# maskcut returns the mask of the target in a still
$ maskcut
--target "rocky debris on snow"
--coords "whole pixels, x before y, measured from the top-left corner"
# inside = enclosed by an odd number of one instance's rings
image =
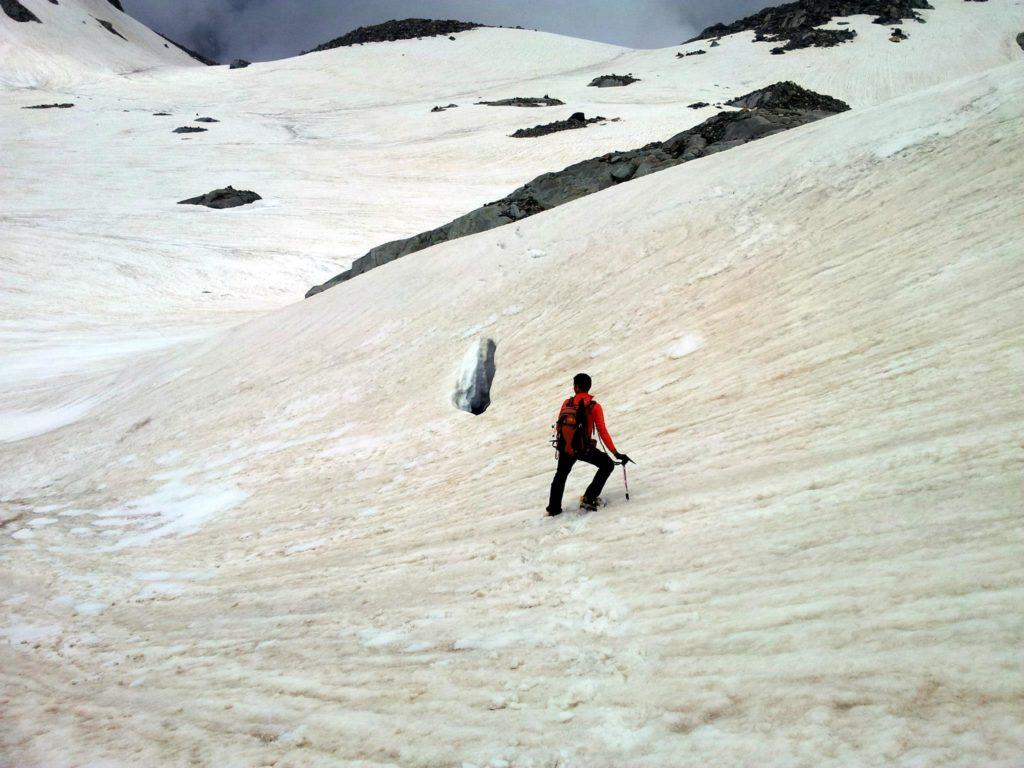
[[[631,73],[626,75],[617,75],[615,74],[600,76],[591,81],[587,86],[600,88],[611,87],[619,87],[626,86],[638,81],[640,79],[633,77]]]
[[[516,138],[529,138],[542,136],[562,131],[584,128],[593,123],[605,122],[605,118],[600,116],[588,119],[581,113],[574,113],[569,119],[517,130],[510,136]]]
[[[36,16],[17,0],[0,0],[0,8],[12,19],[17,22],[33,22],[42,23]]]
[[[699,55],[703,55],[707,53],[707,51],[703,49],[699,49],[697,50],[684,53],[682,52],[677,52],[676,58],[684,58]]]
[[[927,0],[799,0],[763,10],[728,24],[716,24],[705,29],[689,42],[748,31],[755,32],[754,42],[784,42],[773,53],[781,53],[799,48],[835,46],[853,39],[853,34],[841,35],[835,33],[842,32],[851,33],[851,30],[827,30],[815,29],[837,18],[865,14],[874,16],[873,23],[889,26],[909,20],[925,21],[917,11],[934,8]]]
[[[784,45],[772,48],[770,52],[775,55],[781,55],[788,51],[812,47],[833,47],[845,42],[849,42],[856,38],[857,34],[856,30],[843,30],[819,29],[815,28],[796,32],[790,37]]]
[[[662,142],[656,142],[634,150],[610,153],[574,164],[560,171],[541,175],[503,198],[470,212],[439,228],[377,246],[355,261],[349,269],[326,282],[310,289],[308,297],[396,259],[446,241],[486,231],[542,212],[632,179],[637,178],[809,123],[849,109],[843,102],[804,89],[791,83],[779,83],[737,98],[747,109],[723,112]]]
[[[709,47],[713,48],[715,47],[719,47],[721,42],[717,39],[713,39],[710,44]]]
[[[434,106],[430,111],[433,113],[442,112],[452,108],[458,108],[458,104],[450,103],[445,106]]]
[[[100,19],[96,19],[97,22],[108,31],[123,40],[127,41],[127,39],[115,28],[111,22],[104,20]]]
[[[689,104],[687,108],[694,109],[699,109],[710,106],[710,104],[706,102],[694,102],[696,103]]]
[[[494,106],[499,107],[506,106],[531,108],[535,107],[558,106],[564,105],[564,102],[556,98],[552,98],[545,94],[543,97],[515,97],[506,99],[491,101],[480,101],[475,103],[479,105]]]
[[[477,415],[484,413],[491,403],[490,390],[495,373],[495,358],[496,344],[492,338],[483,338],[472,343],[467,350],[461,364],[452,400],[456,408]]]
[[[111,6],[112,6],[119,11],[124,12],[124,9],[121,4],[120,0],[108,0]]]
[[[216,123],[220,122],[220,121],[211,117],[198,117],[194,119],[194,122],[207,123]]]
[[[35,110],[42,109],[64,109],[71,108],[75,106],[73,103],[53,103],[51,104],[43,104],[23,107],[23,109],[31,109]]]
[[[454,20],[439,20],[415,18],[401,20],[391,20],[380,24],[360,27],[344,35],[322,44],[308,52],[318,52],[336,48],[366,43],[385,42],[439,36],[449,36],[453,33],[466,31],[486,26],[477,23]]]
[[[243,206],[262,199],[257,193],[246,190],[236,190],[231,185],[225,188],[214,190],[203,195],[181,201],[177,204],[200,205],[216,209],[222,209]]]
[[[156,112],[158,113],[153,113],[153,116],[171,116],[171,113],[165,112]]]
[[[898,27],[892,29],[891,35],[889,39],[892,42],[898,43],[904,40],[908,39],[908,35],[904,33],[902,29]]]
[[[187,134],[205,132],[209,129],[196,126],[182,126],[173,130],[173,133],[180,134]]]
[[[804,89],[791,81],[785,81],[759,89],[726,102],[728,106],[749,109],[763,109],[797,111],[802,111],[823,116],[847,111],[851,108],[844,102],[835,98]]]
[[[243,59],[235,59],[230,62],[229,69],[238,69],[245,68],[251,65],[250,61]]]
[[[215,66],[219,65],[217,62],[196,52],[164,35],[157,33],[165,40],[181,50],[197,61],[207,66]]]

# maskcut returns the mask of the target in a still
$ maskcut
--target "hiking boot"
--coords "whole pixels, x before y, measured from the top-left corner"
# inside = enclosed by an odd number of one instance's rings
[[[601,498],[591,499],[585,496],[580,496],[580,509],[587,511],[594,511],[604,504]]]
[[[563,510],[561,509],[553,509],[549,507],[546,510],[548,516],[554,517],[561,514]]]

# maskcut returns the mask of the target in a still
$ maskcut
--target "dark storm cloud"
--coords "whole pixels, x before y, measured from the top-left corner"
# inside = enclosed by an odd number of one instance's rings
[[[638,48],[662,47],[677,44],[712,23],[731,20],[780,1],[770,0],[122,0],[126,11],[148,26],[201,53],[221,61],[239,57],[255,60],[267,60],[292,56],[360,26],[406,17],[451,18],[497,25],[522,26],[560,34]]]

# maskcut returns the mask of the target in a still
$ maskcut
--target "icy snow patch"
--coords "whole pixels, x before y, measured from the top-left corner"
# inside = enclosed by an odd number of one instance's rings
[[[704,339],[698,334],[687,334],[676,343],[669,352],[670,359],[680,359],[700,349],[704,344]]]
[[[95,406],[97,400],[84,400],[54,408],[24,412],[12,411],[0,412],[0,443],[16,441],[41,435],[68,425],[82,418]]]

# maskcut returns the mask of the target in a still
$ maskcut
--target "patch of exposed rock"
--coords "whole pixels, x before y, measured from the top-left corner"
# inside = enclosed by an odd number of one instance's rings
[[[615,74],[600,76],[591,81],[587,86],[600,88],[611,87],[619,87],[626,86],[639,81],[639,78],[634,78],[631,73],[626,75],[617,75]]]
[[[17,0],[0,0],[0,8],[12,19],[17,22],[34,22],[41,23],[41,21],[29,10]]]
[[[121,4],[120,0],[107,0],[114,8],[123,13],[124,9]]]
[[[481,101],[475,104],[482,105],[501,107],[505,106],[533,108],[534,107],[557,106],[565,105],[563,101],[546,95],[543,97],[516,97],[493,101]]]
[[[177,204],[200,205],[216,209],[222,209],[243,206],[262,199],[257,193],[246,190],[236,190],[231,186],[222,189],[214,190],[203,195],[181,201]]]
[[[35,110],[48,109],[66,109],[76,106],[72,103],[54,103],[50,104],[44,104],[28,106],[23,107],[23,109],[31,109]]]
[[[235,59],[230,62],[229,69],[238,69],[245,68],[251,65],[250,61],[243,59]]]
[[[221,121],[211,117],[197,117],[193,122],[208,123],[217,123]]]
[[[439,20],[414,18],[399,20],[391,20],[380,24],[361,27],[320,45],[308,52],[316,52],[365,43],[384,42],[439,36],[445,36],[486,26],[477,23],[454,20]]]
[[[517,130],[510,136],[516,138],[527,138],[538,137],[562,131],[584,128],[593,123],[605,122],[605,118],[600,116],[588,119],[581,113],[575,113],[569,119]]]
[[[127,41],[127,39],[115,28],[111,22],[104,20],[100,19],[96,19],[98,23],[108,31],[123,40]]]
[[[1024,31],[1023,33],[1018,34],[1016,38],[1017,43],[1022,50],[1024,50]]]
[[[173,130],[173,133],[180,134],[190,134],[195,133],[206,132],[208,129],[196,126],[182,126]]]
[[[539,213],[616,185],[809,123],[849,109],[843,102],[801,88],[790,83],[779,83],[740,97],[734,101],[750,106],[740,111],[722,112],[694,127],[677,134],[664,142],[656,142],[634,150],[610,153],[577,163],[559,171],[539,176],[505,197],[468,213],[439,228],[378,246],[355,261],[349,269],[321,285],[311,288],[308,297],[396,259],[442,242],[489,230]]]
[[[454,103],[450,103],[445,106],[435,106],[430,110],[432,113],[436,113],[445,111],[449,109],[456,108],[459,106]]]
[[[852,30],[821,30],[816,28],[831,22],[834,18],[865,14],[874,16],[873,22],[882,25],[895,25],[907,20],[925,21],[917,11],[934,8],[927,0],[799,0],[763,10],[729,24],[716,24],[705,29],[689,42],[748,31],[755,32],[755,42],[782,42],[772,53],[810,47],[831,47],[853,39]]]
[[[707,53],[707,51],[703,49],[693,50],[695,51],[684,52],[677,52],[676,58],[683,58],[700,55],[703,55]]]
[[[452,401],[456,408],[477,415],[484,413],[491,403],[490,392],[496,370],[495,363],[496,343],[490,338],[483,338],[470,344],[463,358],[452,397]]]

